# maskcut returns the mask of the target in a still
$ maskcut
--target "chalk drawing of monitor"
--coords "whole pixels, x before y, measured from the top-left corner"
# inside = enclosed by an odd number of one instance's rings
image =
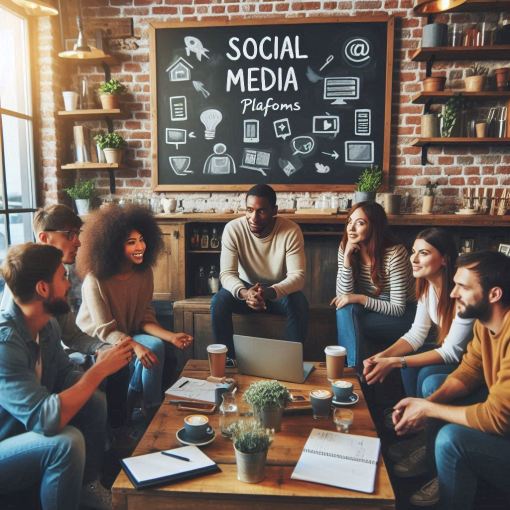
[[[374,141],[345,141],[345,163],[374,163]]]
[[[328,77],[324,79],[324,88],[323,99],[332,101],[332,105],[339,104],[346,104],[345,100],[355,100],[359,98],[359,77]]]
[[[170,128],[166,128],[166,144],[175,145],[177,149],[179,145],[186,144],[187,138],[187,131],[184,129]]]
[[[271,152],[265,150],[255,149],[250,149],[244,148],[243,150],[242,159],[240,167],[246,169],[257,171],[261,173],[265,176],[267,176],[266,171],[270,166]]]

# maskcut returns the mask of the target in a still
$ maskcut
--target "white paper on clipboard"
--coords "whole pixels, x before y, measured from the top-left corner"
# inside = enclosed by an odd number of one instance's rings
[[[203,402],[214,403],[216,402],[216,388],[225,387],[225,385],[220,383],[214,383],[204,380],[185,377],[182,377],[178,380],[164,393],[177,400],[186,400]]]

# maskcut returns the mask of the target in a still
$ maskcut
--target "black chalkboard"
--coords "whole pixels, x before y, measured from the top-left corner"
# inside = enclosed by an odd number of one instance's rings
[[[389,138],[393,44],[393,19],[385,17],[355,17],[330,19],[254,20],[217,25],[197,23],[154,24],[151,29],[151,84],[153,131],[153,182],[157,190],[242,189],[255,183],[269,183],[277,189],[338,190],[351,189],[362,169],[372,164],[381,166],[387,173],[389,164]]]

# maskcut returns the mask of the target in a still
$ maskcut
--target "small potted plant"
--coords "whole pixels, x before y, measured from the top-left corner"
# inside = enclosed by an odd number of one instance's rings
[[[85,215],[89,213],[90,207],[90,203],[95,194],[95,186],[93,180],[85,180],[83,181],[79,181],[69,188],[65,189],[66,193],[74,200],[76,207],[78,215]]]
[[[440,129],[442,137],[450,137],[454,136],[454,129],[459,130],[459,117],[463,104],[463,100],[461,96],[455,96],[450,98],[442,108],[439,117],[441,121],[441,125]]]
[[[446,80],[446,76],[428,76],[423,81],[423,91],[428,92],[443,91],[445,87]]]
[[[277,381],[261,381],[251,384],[245,393],[243,397],[246,402],[252,406],[254,414],[265,428],[274,429],[277,433],[281,428],[281,421],[284,409],[286,405],[290,400],[290,393],[288,389]]]
[[[126,92],[126,87],[117,80],[115,79],[110,79],[100,85],[98,90],[101,103],[103,109],[115,109],[119,108],[119,96]]]
[[[248,483],[257,483],[263,480],[265,476],[265,467],[268,449],[272,441],[272,436],[270,432],[262,427],[260,423],[253,419],[237,421],[228,428],[232,439],[235,452],[238,480]]]
[[[425,195],[424,193],[422,208],[422,214],[432,214],[433,205],[434,201],[435,191],[438,185],[437,182],[432,183],[432,181],[428,181],[425,186],[426,186]]]
[[[468,92],[481,92],[484,88],[488,73],[488,67],[477,64],[475,64],[469,67],[469,75],[464,79],[465,85],[465,90]]]
[[[103,152],[107,163],[115,163],[120,164],[122,161],[123,149],[126,144],[126,142],[123,137],[114,131],[107,133],[102,132],[95,135],[94,140],[98,146]]]
[[[383,180],[383,173],[380,167],[372,165],[365,168],[358,179],[354,199],[354,203],[369,201],[371,202],[375,201],[376,193],[378,189],[381,185]]]

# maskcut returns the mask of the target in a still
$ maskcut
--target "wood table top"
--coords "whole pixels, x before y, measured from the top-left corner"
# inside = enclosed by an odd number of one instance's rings
[[[222,472],[151,489],[136,490],[122,470],[112,488],[114,509],[137,508],[147,510],[149,502],[151,510],[165,507],[164,502],[172,497],[172,508],[191,508],[191,502],[200,502],[200,508],[237,508],[241,503],[244,508],[262,508],[260,498],[268,505],[289,509],[299,501],[300,508],[323,508],[327,505],[332,505],[336,508],[348,508],[354,502],[362,508],[394,508],[395,498],[382,455],[379,459],[374,493],[369,494],[290,479],[291,474],[312,428],[335,430],[332,418],[325,420],[314,420],[310,411],[284,415],[281,432],[276,434],[268,453],[265,479],[257,484],[247,484],[238,481],[233,446],[230,440],[221,436],[219,429],[219,413],[209,415],[210,424],[216,430],[216,439],[202,450],[218,464]],[[183,425],[184,418],[191,411],[181,411],[171,404],[167,396],[133,454],[138,455],[180,446],[176,438],[176,433]],[[360,397],[359,402],[352,408],[354,412],[354,422],[351,428],[352,433],[369,436],[378,436],[357,379],[351,370],[347,370],[344,379],[354,382],[354,390]],[[290,390],[308,391],[318,388],[329,388],[324,363],[315,363],[315,369],[304,384],[284,383]],[[250,384],[261,378],[237,374],[236,369],[227,369],[227,375],[234,377],[238,386],[237,401],[241,413],[250,411],[241,396]],[[190,360],[183,371],[182,376],[204,379],[209,375],[208,362],[204,360]]]

